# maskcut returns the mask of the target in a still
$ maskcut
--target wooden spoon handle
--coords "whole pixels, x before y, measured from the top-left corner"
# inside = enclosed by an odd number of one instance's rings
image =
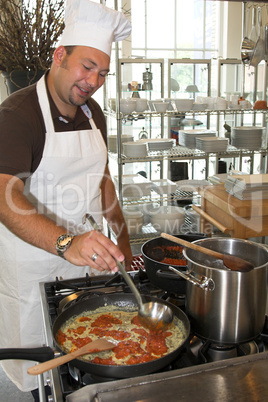
[[[92,342],[74,351],[45,362],[36,365],[28,368],[27,373],[31,375],[38,375],[57,367],[70,361],[80,356],[90,353],[105,350],[109,350],[113,349],[116,345],[103,339],[99,339]]]
[[[27,373],[31,375],[38,375],[68,362],[80,356],[81,356],[81,354],[80,350],[77,350],[77,351],[69,353],[45,362],[36,365],[31,367],[27,370]],[[90,352],[91,351],[87,352],[90,353]]]
[[[193,204],[192,207],[192,209],[198,213],[206,220],[216,227],[223,233],[228,233],[230,230],[230,228],[224,226],[219,222],[217,221],[200,208]]]
[[[184,240],[171,235],[165,233],[161,233],[161,237],[181,245],[188,248],[198,251],[217,258],[219,259],[223,259],[224,255],[220,253],[213,250],[208,249]]]

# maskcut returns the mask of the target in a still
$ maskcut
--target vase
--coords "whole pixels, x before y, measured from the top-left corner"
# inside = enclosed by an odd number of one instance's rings
[[[28,70],[21,71],[17,71],[15,70],[11,72],[2,72],[2,74],[5,79],[9,95],[18,90],[26,87],[32,84],[33,84],[39,80],[45,72],[40,70],[36,71],[26,71]]]

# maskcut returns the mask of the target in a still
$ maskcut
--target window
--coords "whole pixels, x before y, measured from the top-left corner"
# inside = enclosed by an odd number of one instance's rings
[[[199,0],[136,0],[131,2],[132,28],[132,56],[139,56],[149,58],[193,58],[198,59],[202,58],[209,59],[218,55],[216,31],[217,27],[216,24],[219,6],[218,2]]]

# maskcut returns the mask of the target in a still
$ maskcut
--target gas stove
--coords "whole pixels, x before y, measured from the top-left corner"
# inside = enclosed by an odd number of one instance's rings
[[[208,365],[226,365],[226,361],[232,365],[242,359],[251,359],[261,354],[265,357],[268,353],[268,324],[265,323],[263,334],[253,341],[246,344],[230,346],[213,344],[205,340],[202,340],[191,334],[180,354],[173,362],[156,373],[146,375],[141,378],[143,382],[153,383],[157,379],[168,379],[182,375],[186,369],[187,373],[204,371]],[[55,349],[55,356],[57,356],[52,333],[52,326],[58,315],[65,309],[82,298],[89,297],[95,294],[130,293],[130,290],[120,273],[109,275],[91,276],[66,280],[57,277],[53,282],[40,283],[41,300],[46,339],[46,345]],[[65,364],[45,374],[45,381],[51,388],[51,395],[50,400],[55,402],[70,401],[98,401],[95,397],[90,399],[98,387],[104,390],[106,383],[109,390],[112,386],[116,390],[122,385],[124,389],[125,380],[118,380],[96,377],[90,374],[82,372],[70,364]],[[141,294],[153,296],[170,302],[184,310],[185,300],[185,294],[171,294],[155,286],[149,281],[144,268],[142,256],[136,256],[133,261],[132,269],[129,273]],[[134,386],[138,384],[139,378],[132,378],[130,383]],[[83,395],[81,399],[75,399],[79,394]],[[158,400],[155,395],[154,401]],[[110,400],[119,400],[115,398]]]

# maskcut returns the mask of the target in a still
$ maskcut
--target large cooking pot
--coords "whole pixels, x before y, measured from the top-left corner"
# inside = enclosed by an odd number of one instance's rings
[[[161,237],[156,237],[156,238],[149,240],[142,245],[141,249],[142,255],[144,262],[145,269],[150,282],[161,289],[178,294],[185,294],[186,290],[186,281],[175,274],[170,272],[168,267],[169,265],[157,260],[155,256],[157,254],[153,251],[158,248],[164,246],[176,246],[174,243],[168,240]],[[204,234],[179,234],[174,236],[191,242],[206,237]],[[186,270],[186,266],[175,267],[185,271]]]
[[[158,359],[148,362],[139,364],[119,366],[97,364],[76,359],[71,362],[72,365],[84,371],[101,377],[112,378],[125,378],[143,375],[158,371],[173,361],[178,355],[188,339],[190,332],[190,324],[186,315],[177,307],[169,303],[150,296],[142,296],[144,302],[157,301],[169,306],[172,310],[175,316],[181,320],[185,330],[185,337],[182,343],[174,350],[168,354]],[[88,299],[80,301],[63,311],[55,320],[52,331],[56,347],[63,353],[62,347],[57,338],[57,334],[62,325],[66,323],[71,318],[76,315],[83,313],[83,311],[94,311],[101,307],[106,307],[109,312],[109,306],[115,306],[124,311],[132,310],[138,306],[135,297],[131,294],[116,294],[95,296]],[[51,359],[51,354],[52,350],[48,347],[34,349],[0,349],[0,360],[7,359],[18,359],[44,361]]]
[[[221,261],[192,249],[184,249],[184,254],[188,262],[188,272],[181,273],[187,281],[186,298],[186,311],[191,323],[192,330],[199,337],[221,344],[236,344],[250,341],[260,334],[263,328],[265,320],[267,292],[267,278],[268,250],[265,246],[246,240],[223,238],[210,238],[196,241],[193,243],[226,254],[230,254],[245,259],[253,264],[254,269],[248,272],[238,272],[225,269]]]

